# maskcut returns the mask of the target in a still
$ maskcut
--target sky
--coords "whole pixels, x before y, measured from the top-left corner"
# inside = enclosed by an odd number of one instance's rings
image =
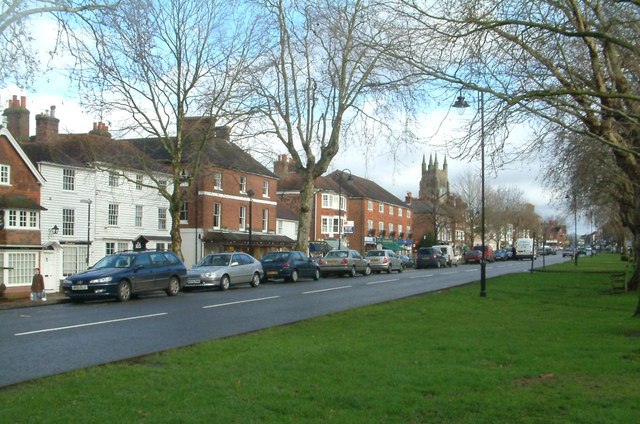
[[[430,156],[437,156],[441,168],[446,156],[448,167],[448,175],[451,187],[468,170],[480,173],[480,160],[454,160],[447,148],[447,143],[451,141],[456,131],[460,131],[465,126],[459,115],[440,108],[426,112],[422,120],[423,126],[417,133],[430,141],[422,145],[406,146],[392,153],[383,141],[370,148],[364,149],[356,142],[339,152],[329,171],[348,169],[355,175],[372,180],[402,200],[408,192],[418,196],[423,156],[428,162]],[[60,119],[59,132],[64,133],[84,133],[90,131],[98,118],[86,112],[79,102],[74,86],[68,79],[65,72],[54,67],[50,70],[42,73],[36,78],[34,86],[27,90],[11,85],[0,89],[0,104],[5,108],[13,95],[27,96],[27,107],[30,111],[30,125],[31,135],[35,134],[35,115],[49,111],[52,105],[56,106],[56,117]],[[526,161],[513,163],[497,171],[485,167],[485,185],[496,188],[500,186],[515,186],[523,193],[524,199],[535,206],[535,212],[544,219],[567,215],[566,205],[554,203],[550,190],[545,188],[539,176],[543,173],[543,167],[534,157]],[[51,50],[51,26],[41,24],[34,27],[43,28],[36,36],[39,54]],[[526,133],[517,130],[510,133],[510,143],[526,142]],[[587,222],[579,219],[578,230],[581,235],[590,229]],[[569,217],[565,218],[568,225],[574,221]],[[490,163],[490,158],[486,157],[485,163]],[[568,233],[574,233],[571,225]]]

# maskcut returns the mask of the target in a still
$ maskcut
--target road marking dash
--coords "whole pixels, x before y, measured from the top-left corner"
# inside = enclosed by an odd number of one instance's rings
[[[231,302],[221,304],[202,306],[203,309],[220,307],[245,303],[260,301],[273,299],[281,297],[279,296],[271,296],[269,297],[259,298],[246,300]]]
[[[102,321],[75,325],[46,329],[20,333],[16,333],[15,336],[20,336],[27,335],[64,330],[91,326],[100,325],[118,322],[140,319],[149,318],[165,315],[169,313],[159,313],[157,314],[146,315],[110,320]]]
[[[347,286],[343,286],[331,288],[316,290],[304,292],[301,294],[311,294],[329,291],[350,288],[353,286],[349,285]]]
[[[399,281],[399,279],[389,279],[387,280],[375,281],[367,283],[367,285],[371,285],[384,283],[393,282]]]

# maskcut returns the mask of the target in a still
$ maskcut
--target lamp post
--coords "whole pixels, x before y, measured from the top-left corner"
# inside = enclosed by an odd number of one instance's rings
[[[247,190],[247,192],[249,199],[249,228],[248,232],[249,240],[249,254],[253,256],[253,250],[252,229],[252,200],[255,193],[252,189]]]
[[[352,175],[350,169],[344,169],[340,171],[338,180],[339,190],[339,199],[338,203],[339,215],[339,232],[338,243],[339,241],[338,249],[341,249],[342,229],[342,207],[343,209],[342,200],[342,177],[343,173],[348,172],[349,175],[347,181],[352,181]]]
[[[481,154],[481,239],[482,259],[480,265],[481,274],[480,279],[481,290],[480,294],[481,298],[486,296],[486,264],[485,257],[486,253],[485,249],[485,156],[484,152],[485,136],[484,102],[484,92],[479,90],[479,104],[481,120],[481,138],[480,142]],[[466,108],[470,107],[469,103],[465,100],[464,96],[459,96],[452,107],[457,108]]]
[[[86,264],[87,268],[89,267],[90,243],[90,235],[91,213],[91,208],[92,200],[90,199],[82,199],[81,202],[87,204],[88,210],[87,232],[87,245],[86,260]]]

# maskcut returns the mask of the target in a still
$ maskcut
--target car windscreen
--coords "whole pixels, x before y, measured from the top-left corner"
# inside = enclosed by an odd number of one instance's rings
[[[289,254],[289,252],[272,252],[274,253],[270,253],[263,257],[262,262],[268,263],[273,262],[282,262],[288,260]]]
[[[130,255],[110,255],[103,258],[99,261],[92,267],[93,269],[112,268],[129,268],[134,258]]]
[[[367,253],[367,257],[380,257],[385,256],[385,252],[381,251],[370,251]]]
[[[348,252],[346,251],[331,251],[327,253],[325,257],[328,258],[344,258],[348,257]]]
[[[228,266],[230,259],[230,255],[208,255],[195,265],[198,266]]]

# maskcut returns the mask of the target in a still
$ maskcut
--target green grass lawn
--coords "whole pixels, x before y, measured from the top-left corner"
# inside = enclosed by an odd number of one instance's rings
[[[46,378],[0,390],[1,422],[99,422],[316,423],[640,423],[640,319],[631,317],[638,301],[638,293],[612,293],[608,273],[624,269],[618,255],[600,255],[581,259],[577,268],[570,262],[541,271],[488,279],[486,298],[480,298],[478,284],[339,313],[317,319],[127,361]]]

